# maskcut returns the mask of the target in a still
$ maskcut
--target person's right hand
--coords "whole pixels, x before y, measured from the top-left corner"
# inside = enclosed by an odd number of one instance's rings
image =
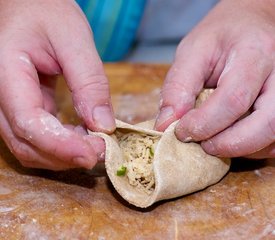
[[[52,77],[62,72],[72,94],[75,109],[90,130],[103,131],[110,134],[115,128],[115,124],[110,99],[108,81],[104,73],[103,66],[95,48],[90,27],[83,13],[73,0],[52,1],[34,0],[0,0],[0,109],[0,133],[9,148],[22,164],[27,167],[42,168],[60,170],[77,167],[92,168],[105,150],[104,141],[100,138],[88,136],[86,132],[77,127],[67,127],[63,125],[55,118],[56,108],[54,101],[54,89],[55,81]]]
[[[173,121],[180,119],[175,129],[175,133],[178,139],[184,142],[200,142],[203,149],[209,154],[221,157],[244,157],[261,159],[275,157],[275,110],[274,106],[275,82],[275,25],[275,1],[241,0],[223,0],[182,40],[178,47],[175,59],[167,75],[162,91],[161,109],[156,124],[156,129],[163,131]],[[195,100],[203,87],[215,88],[212,95],[198,108],[194,109]]]

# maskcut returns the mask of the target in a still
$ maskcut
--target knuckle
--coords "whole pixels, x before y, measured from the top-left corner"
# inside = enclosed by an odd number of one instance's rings
[[[25,144],[18,141],[17,139],[13,138],[10,142],[10,146],[9,144],[10,150],[20,162],[25,160],[29,158],[29,154],[27,148]]]
[[[18,114],[16,114],[15,112],[14,117],[12,117],[10,122],[12,130],[13,130],[14,134],[18,136],[23,137],[26,133],[27,126],[26,126],[24,118]]]
[[[213,41],[213,37],[209,34],[205,32],[204,31],[203,37],[199,37],[199,38],[195,35],[197,35],[193,30],[191,33],[182,40],[181,41],[178,45],[176,51],[176,52],[180,52],[182,51],[184,52],[194,48],[195,49],[205,49],[205,45],[207,45],[209,48],[209,42]]]
[[[205,140],[210,137],[212,136],[211,131],[211,129],[208,123],[203,119],[205,118],[197,118],[200,119],[200,122],[195,121],[191,119],[190,120],[189,130],[191,133],[191,137],[193,140],[197,140],[197,141],[201,140]]]
[[[81,84],[75,85],[76,86],[72,89],[72,93],[74,97],[86,96],[86,95],[90,97],[93,96],[100,96],[105,98],[109,96],[109,83],[106,76],[102,74],[84,73],[82,73],[81,78]]]
[[[188,46],[188,42],[189,42],[188,38],[184,38],[186,39],[181,40],[176,49],[176,54],[180,53],[180,52],[184,51],[184,49]]]
[[[172,67],[174,68],[171,68],[167,75],[167,76],[164,83],[163,90],[164,91],[166,91],[168,95],[171,91],[175,91],[179,92],[182,91],[186,92],[189,89],[186,82],[184,81],[182,81],[181,76],[178,72],[179,71],[176,67]]]
[[[244,113],[250,108],[252,99],[251,95],[248,90],[247,90],[244,88],[238,88],[231,92],[231,94],[227,97],[226,102],[226,107],[231,114],[235,117],[239,117]]]
[[[182,108],[187,107],[190,109],[193,107],[195,100],[195,96],[190,94],[186,91],[179,91],[175,89],[169,88],[170,89],[166,88],[168,89],[163,90],[160,95],[161,96],[160,101],[160,107],[169,106],[173,106],[178,109],[178,108]]]
[[[240,149],[239,144],[238,144],[235,142],[230,142],[225,146],[223,147],[219,147],[222,149],[219,151],[224,152],[222,151],[227,152],[227,156],[231,157],[235,157],[239,156]]]
[[[104,70],[98,69],[100,70],[90,71],[85,71],[81,72],[78,74],[78,78],[82,80],[80,81],[83,82],[82,86],[78,87],[78,89],[84,88],[88,86],[97,87],[108,86],[108,81],[106,76],[103,71]]]

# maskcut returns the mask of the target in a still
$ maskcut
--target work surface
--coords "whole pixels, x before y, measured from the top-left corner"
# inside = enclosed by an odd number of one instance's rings
[[[33,170],[22,168],[0,139],[0,239],[120,239],[246,239],[275,239],[275,166],[273,160],[257,161],[245,161],[241,159],[234,159],[230,172],[217,184],[199,192],[175,200],[161,202],[146,210],[141,210],[127,204],[115,191],[108,180],[105,173],[100,167],[91,172],[80,170],[74,170],[63,172],[54,172],[42,170]],[[129,65],[125,64],[106,65],[106,71],[110,79],[111,90],[116,116],[125,121],[132,123],[149,119],[156,115],[160,87],[168,66]],[[68,92],[64,90],[64,84],[61,80],[58,89],[57,98],[60,110],[59,117],[64,122],[76,123],[79,121],[72,107]]]

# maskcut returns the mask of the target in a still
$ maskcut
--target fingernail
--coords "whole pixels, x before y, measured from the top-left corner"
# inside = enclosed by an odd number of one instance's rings
[[[171,106],[167,106],[162,108],[161,109],[159,113],[157,118],[156,125],[155,127],[157,128],[161,128],[163,124],[164,124],[169,121],[169,124],[171,120],[175,120],[175,117],[174,110]]]
[[[104,139],[103,139],[99,137],[89,136],[90,135],[84,137],[84,139],[89,142],[92,146],[94,151],[96,152],[98,162],[99,161],[104,161],[105,159],[105,150],[106,148]]]
[[[103,162],[105,159],[105,152],[101,152],[101,153],[96,156],[98,156],[98,160],[99,162]]]
[[[83,157],[76,157],[73,159],[73,163],[74,163],[80,166],[85,167],[86,167],[88,162],[87,159],[86,159]]]
[[[195,140],[189,135],[191,134],[187,131],[186,130],[183,126],[183,122],[182,121],[180,122],[176,125],[175,132],[176,135],[179,140],[186,143],[192,142]]]
[[[189,136],[189,137],[184,138],[183,141],[184,142],[186,143],[191,142],[193,141],[192,137]]]
[[[179,135],[177,130],[176,129],[176,135],[179,140],[185,143],[195,142],[193,138],[190,136],[185,136],[187,135],[180,133]]]
[[[103,105],[99,106],[96,106],[93,111],[93,119],[97,127],[101,129],[105,130],[109,132],[113,132],[115,128],[115,122],[113,116],[113,114],[109,105]]]
[[[209,141],[202,142],[201,144],[203,148],[208,154],[213,155],[217,155],[218,153],[217,149],[216,148],[211,140],[207,140]]]
[[[190,136],[185,135],[187,134],[182,133],[178,133],[178,130],[176,130],[176,135],[178,139],[179,140],[185,143],[194,142],[195,142],[193,138]]]

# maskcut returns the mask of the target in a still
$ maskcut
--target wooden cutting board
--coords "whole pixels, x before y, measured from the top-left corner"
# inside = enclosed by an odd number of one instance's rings
[[[219,183],[204,190],[190,195],[169,201],[158,203],[146,210],[142,210],[129,205],[118,195],[109,182],[104,171],[100,166],[92,172],[81,170],[74,170],[63,172],[54,172],[42,170],[32,170],[23,168],[12,155],[2,141],[0,141],[0,239],[120,239],[246,239],[275,239],[275,167],[274,160],[252,161],[234,158],[231,170]],[[169,66],[133,65],[123,64],[106,65],[106,71],[110,79],[111,90],[116,116],[121,119],[133,123],[149,119],[156,115],[160,87]],[[57,93],[57,100],[59,107],[59,117],[63,122],[75,123],[79,122],[73,110],[69,94],[65,87],[64,81],[60,80]]]

